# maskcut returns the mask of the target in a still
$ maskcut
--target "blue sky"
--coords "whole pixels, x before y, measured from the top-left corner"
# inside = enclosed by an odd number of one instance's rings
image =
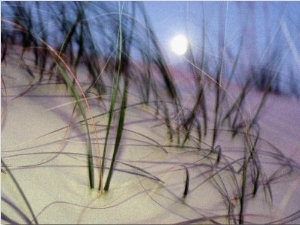
[[[283,82],[288,83],[291,75],[291,71],[294,72],[293,76],[300,81],[300,64],[299,60],[300,48],[300,2],[193,2],[178,1],[180,2],[144,2],[145,6],[150,17],[154,28],[169,59],[175,64],[180,62],[184,56],[176,56],[170,50],[170,40],[175,34],[180,33],[188,35],[190,39],[193,49],[195,55],[199,55],[205,42],[205,51],[207,56],[218,61],[222,54],[226,54],[227,63],[233,62],[239,51],[241,50],[239,64],[244,68],[253,64],[267,64],[271,59],[277,67],[272,69],[280,71]],[[203,39],[202,30],[205,25],[205,41]],[[243,39],[242,48],[240,48],[240,44]]]
[[[272,69],[280,72],[284,83],[290,82],[291,75],[300,81],[300,43],[300,2],[199,2],[193,1],[189,2],[185,1],[147,1],[143,3],[152,25],[160,43],[162,49],[172,65],[180,64],[186,56],[177,56],[170,50],[170,40],[177,34],[183,34],[187,35],[191,43],[193,52],[196,58],[200,60],[203,56],[202,52],[203,48],[207,59],[207,64],[211,67],[216,67],[220,60],[223,53],[226,61],[226,69],[225,73],[229,73],[234,61],[238,56],[240,69],[243,73],[253,65],[265,64],[270,62],[276,65]],[[101,4],[98,5],[94,2],[88,3],[91,9],[95,10],[96,16],[93,16],[90,22],[95,22],[109,18],[105,16],[105,12],[101,8]],[[45,18],[52,16],[60,17],[59,12],[51,12],[49,3],[44,9]],[[45,28],[54,31],[57,29],[50,20],[45,24]],[[95,33],[99,31],[100,36],[103,34],[101,29],[94,29]],[[106,31],[110,30],[110,23],[106,23]],[[50,37],[55,40],[59,40],[55,35]],[[102,44],[106,40],[100,39],[99,43]],[[130,2],[123,2],[124,5],[130,5]],[[5,9],[3,1],[1,9]],[[117,5],[116,1],[109,4],[113,4]],[[69,12],[67,15],[73,16]]]
[[[158,37],[162,44],[169,43],[169,41],[176,33],[189,33],[195,47],[199,47],[201,44],[200,36],[203,23],[202,20],[205,20],[206,26],[207,38],[215,45],[221,32],[220,28],[226,26],[225,36],[227,44],[234,46],[241,37],[250,38],[257,38],[256,43],[261,50],[268,45],[273,38],[279,38],[282,33],[280,26],[282,22],[287,25],[292,36],[295,40],[299,40],[297,27],[300,19],[300,2],[193,2],[188,2],[180,1],[178,2],[146,2],[144,3]],[[274,44],[280,44],[277,40],[274,40]]]

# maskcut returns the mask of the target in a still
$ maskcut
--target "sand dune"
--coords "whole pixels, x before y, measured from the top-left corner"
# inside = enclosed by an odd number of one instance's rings
[[[239,199],[233,173],[226,169],[221,170],[225,164],[243,156],[243,145],[238,141],[233,141],[228,131],[220,132],[216,143],[222,147],[221,167],[215,167],[216,155],[209,156],[211,136],[208,134],[201,145],[202,152],[195,138],[188,141],[185,148],[179,148],[175,141],[169,141],[164,122],[160,115],[155,116],[155,110],[149,106],[139,105],[127,108],[124,135],[118,157],[110,189],[106,194],[89,189],[86,158],[85,132],[77,114],[73,113],[74,101],[63,85],[45,83],[38,85],[23,96],[17,96],[28,89],[28,80],[24,74],[24,70],[16,64],[2,64],[2,135],[1,139],[2,158],[13,173],[29,201],[39,223],[71,224],[80,223],[178,223],[183,221],[210,223],[217,222],[228,223],[228,209],[237,219]],[[271,203],[267,188],[261,185],[256,196],[247,198],[245,222],[258,223],[265,223],[279,220],[279,223],[285,222],[284,218],[295,213],[296,222],[300,223],[299,214],[300,190],[300,153],[300,102],[282,96],[270,95],[259,119],[261,129],[259,147],[262,171],[269,177],[273,203]],[[101,115],[108,107],[107,101],[99,105],[96,100],[90,99],[97,129],[98,141],[92,134],[92,140],[94,144],[95,166],[99,168],[99,153],[96,147],[96,142],[100,142],[100,152],[103,145],[107,115]],[[1,173],[2,198],[10,202],[32,220],[30,214],[15,185],[8,174]],[[187,108],[194,98],[195,92],[186,78],[181,78],[185,85],[182,89],[183,102]],[[24,223],[22,217],[9,204],[2,202],[2,212],[17,222]],[[262,96],[259,92],[254,91],[245,107],[250,115]],[[185,198],[183,196],[186,179],[186,167],[190,175],[189,191]],[[133,96],[136,92],[132,88],[129,103],[139,102],[138,96]],[[111,151],[114,141],[113,135],[109,141],[110,153],[106,156],[111,159]],[[234,96],[236,86],[226,90]],[[239,163],[232,164],[232,169],[239,170]],[[99,172],[96,168],[95,175],[97,185]],[[236,173],[236,180],[240,182],[241,174]],[[108,159],[106,164],[105,177],[110,162]],[[208,182],[204,182],[211,176],[215,177]],[[208,93],[209,97],[214,93]]]

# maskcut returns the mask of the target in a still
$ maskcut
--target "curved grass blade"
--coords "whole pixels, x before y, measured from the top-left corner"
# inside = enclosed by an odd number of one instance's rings
[[[1,200],[1,201],[5,202],[7,204],[12,208],[13,208],[16,213],[18,213],[18,214],[26,223],[27,224],[32,224],[30,219],[26,216],[24,212],[22,212],[20,208],[19,208],[13,203],[4,197],[2,195]],[[18,224],[18,222],[14,220],[9,216],[7,215],[3,212],[1,212],[1,220],[5,221],[11,224]]]
[[[94,188],[94,180],[93,157],[91,141],[89,127],[87,118],[85,112],[84,108],[79,95],[74,85],[69,77],[61,66],[57,63],[57,67],[59,70],[71,92],[73,97],[74,97],[79,108],[80,112],[83,117],[87,130],[87,135],[88,139],[87,144],[87,154],[88,166],[89,176],[90,188]]]
[[[119,147],[121,140],[124,126],[125,116],[127,101],[127,82],[125,82],[125,84],[122,101],[120,114],[118,126],[117,131],[116,139],[114,148],[113,155],[111,163],[109,170],[109,172],[104,189],[106,191],[108,191],[112,175],[113,169],[114,164]]]
[[[119,50],[118,55],[118,59],[120,63],[118,63],[118,68],[116,81],[113,87],[112,99],[111,100],[109,115],[109,119],[107,129],[105,140],[103,156],[104,161],[107,149],[107,143],[114,111],[115,104],[117,96],[120,76],[122,71],[123,42],[122,19],[122,12],[120,2],[119,4],[119,29],[118,33],[119,37],[118,50]],[[124,92],[123,90],[122,101],[120,111],[120,115],[118,125],[116,139],[111,164],[109,170],[108,176],[105,184],[104,191],[108,191],[109,188],[112,175],[113,169],[114,164],[119,146],[121,139],[123,130],[125,115],[125,110],[127,102],[127,84],[128,80],[125,76]],[[104,163],[103,161],[102,167],[102,171],[104,171]],[[100,186],[99,184],[99,188],[100,190]]]
[[[38,221],[36,217],[37,216],[35,216],[30,204],[23,191],[21,187],[13,175],[10,170],[1,158],[1,163],[2,165],[5,169],[7,173],[11,178],[16,186],[22,197],[25,202],[25,203],[28,208],[33,219],[36,225],[37,223],[38,225]]]

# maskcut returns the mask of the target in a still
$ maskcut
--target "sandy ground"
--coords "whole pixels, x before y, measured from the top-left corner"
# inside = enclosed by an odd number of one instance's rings
[[[88,188],[85,135],[81,124],[75,122],[80,120],[73,111],[73,101],[63,85],[42,84],[23,96],[15,97],[28,88],[28,80],[21,69],[15,66],[2,65],[2,77],[7,89],[2,89],[2,118],[1,157],[9,167],[21,186],[36,216],[39,223],[73,224],[78,223],[175,223],[202,218],[205,223],[221,222],[227,223],[228,207],[218,188],[226,191],[233,207],[238,205],[237,194],[229,173],[220,172],[221,177],[216,176],[214,182],[203,182],[214,170],[214,158],[208,159],[194,147],[193,142],[187,142],[187,149],[174,148],[168,140],[165,127],[161,124],[162,120],[153,118],[155,112],[151,107],[139,106],[129,108],[126,115],[125,131],[110,189],[106,194]],[[266,200],[262,186],[255,198],[249,198],[246,207],[245,222],[264,223],[275,221],[297,212],[299,218],[300,200],[300,175],[298,163],[300,163],[300,102],[279,96],[270,96],[260,118],[261,136],[260,149],[270,149],[270,143],[278,148],[286,156],[294,160],[296,165],[293,171],[271,184],[273,204]],[[30,214],[19,193],[8,174],[1,173],[1,195],[30,218]],[[97,135],[92,134],[94,146],[95,166],[99,167],[99,153],[95,143],[100,142],[100,152],[104,142],[105,126],[107,122],[107,115],[100,115],[100,107],[103,112],[104,105],[92,105],[92,113],[96,116]],[[262,159],[263,168],[267,175],[284,173],[289,169],[277,164],[273,165],[274,160],[266,154]],[[229,141],[228,134],[224,134],[218,140],[228,160],[236,156],[235,150],[241,147]],[[19,214],[2,200],[2,212],[17,222],[24,223]],[[189,169],[190,181],[189,193],[183,198],[186,175],[185,167]],[[250,111],[261,95],[255,92],[248,106]],[[95,168],[95,185],[98,181],[99,170]],[[111,151],[114,140],[113,135],[109,141]],[[186,97],[192,94],[192,88],[186,92]],[[106,169],[111,161],[106,160]],[[233,213],[237,216],[238,210],[234,209]],[[107,169],[103,176],[107,177]],[[300,222],[300,218],[293,222]]]

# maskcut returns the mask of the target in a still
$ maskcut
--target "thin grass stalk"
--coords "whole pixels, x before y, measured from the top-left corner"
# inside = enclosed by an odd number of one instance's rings
[[[223,170],[223,169],[228,167],[229,164],[230,172],[231,170],[232,172],[230,163],[228,164],[225,164],[225,167],[221,168],[218,173],[213,173],[214,171],[213,169],[212,172],[213,176],[211,176],[211,179],[215,185],[218,191],[222,196],[225,204],[228,208],[228,222],[230,225],[230,218],[233,213],[233,209],[227,189],[225,184],[222,178],[221,173]],[[219,169],[218,168],[217,165],[220,163],[222,151],[220,145],[217,145],[214,150],[214,154],[215,152],[217,154],[217,158],[215,163],[212,162],[214,161],[211,161],[211,164],[214,164],[215,168]],[[235,220],[234,216],[233,219],[234,220]],[[215,176],[216,174],[216,178]]]
[[[183,198],[185,198],[187,196],[189,188],[190,177],[188,169],[186,166],[182,165],[184,167],[186,174],[185,189],[184,187]]]
[[[195,114],[199,107],[202,111],[203,115],[204,131],[204,136],[206,136],[207,132],[207,112],[205,96],[204,92],[204,88],[202,79],[205,74],[203,69],[204,69],[206,57],[205,53],[206,45],[206,27],[205,20],[204,5],[202,8],[203,17],[202,22],[202,46],[201,51],[202,53],[200,69],[196,67],[196,60],[194,55],[192,51],[192,47],[190,45],[189,48],[191,58],[188,63],[192,66],[193,70],[193,72],[195,79],[196,84],[197,82],[198,88],[198,92],[196,104],[194,105],[193,112],[191,116],[193,117],[197,116]],[[193,120],[191,117],[187,120],[192,119],[192,124],[194,120],[194,118]],[[200,138],[202,133],[198,133]],[[201,126],[201,122],[199,125]]]
[[[89,52],[86,52],[86,51],[81,54],[85,53],[87,58],[86,66],[87,66],[89,72],[93,79],[93,81],[87,91],[93,87],[95,87],[95,88],[99,95],[106,93],[105,87],[104,87],[103,83],[104,83],[102,79],[101,80],[101,75],[107,65],[109,60],[107,61],[102,70],[100,68],[98,61],[99,50],[96,48],[95,44],[91,30],[90,24],[88,22],[84,23],[84,28],[86,29],[83,29],[83,21],[82,20],[81,25],[83,30],[81,31],[79,40],[82,41],[82,45],[84,43],[85,39],[89,40],[89,45],[85,43],[85,47],[81,47],[83,52],[85,48],[89,49]],[[85,18],[87,18],[84,10],[82,8],[82,14],[83,20],[88,20]],[[112,56],[112,53],[109,58]]]
[[[218,132],[219,122],[220,113],[219,112],[221,96],[222,80],[223,67],[225,54],[225,47],[226,33],[227,19],[228,3],[227,1],[227,5],[225,19],[224,30],[223,37],[221,31],[220,33],[219,42],[220,42],[219,46],[221,47],[222,51],[222,53],[219,65],[218,67],[216,85],[217,85],[216,94],[215,110],[214,115],[215,115],[214,122],[214,128],[212,140],[212,149],[214,149],[217,136]]]
[[[76,30],[80,20],[81,20],[81,16],[77,11],[77,18],[75,22],[72,25],[70,29],[66,28],[65,28],[67,32],[64,42],[63,42],[60,50],[60,54],[66,52],[68,46],[69,46],[70,52],[70,63],[73,64],[74,60],[73,48],[72,39],[75,34],[76,36]]]
[[[263,106],[264,106],[268,96],[269,92],[268,90],[270,89],[272,84],[275,77],[274,75],[273,77],[269,84],[267,88],[264,92],[263,96],[260,102],[260,104],[250,124],[250,129],[253,126],[257,119],[260,113],[263,108]]]
[[[221,175],[218,173],[216,178],[213,177],[212,180],[215,184],[218,191],[221,195],[225,204],[228,208],[228,215],[227,220],[228,218],[228,224],[230,224],[230,219],[232,214],[233,216],[233,210],[232,203],[231,203],[229,195],[225,184],[223,180]],[[219,180],[221,184],[220,184],[217,182],[217,178],[219,178],[218,180]],[[235,220],[235,217],[232,218]]]
[[[2,211],[1,214],[1,220],[8,222],[10,224],[18,224],[18,222],[12,219],[4,213]],[[30,224],[29,222],[28,224]]]
[[[108,123],[107,125],[105,138],[103,154],[102,161],[102,167],[101,171],[104,172],[104,167],[107,148],[107,145],[110,132],[112,120],[114,114],[114,110],[117,96],[118,91],[118,87],[120,72],[119,70],[118,72],[117,77],[115,82],[114,83],[112,92],[112,96],[111,101],[110,108],[108,116]],[[120,71],[120,68],[121,64],[119,64],[119,69]],[[100,183],[99,185],[99,191],[100,189]]]
[[[127,94],[128,82],[126,77],[125,79],[124,90],[122,96],[122,101],[120,114],[119,121],[118,125],[116,138],[115,143],[112,160],[111,159],[111,164],[110,166],[108,175],[104,189],[106,191],[108,191],[110,184],[110,183],[112,176],[114,165],[116,158],[117,153],[119,149],[119,146],[121,141],[122,135],[124,128],[125,115],[127,103]]]
[[[253,181],[253,193],[252,191],[253,196],[255,196],[257,192],[259,185],[260,172],[259,159],[257,153],[257,148],[256,148],[258,140],[259,140],[259,130],[258,130],[256,135],[255,136],[254,144],[252,146],[250,153],[249,161],[251,160],[254,167],[252,176],[254,176]]]
[[[232,167],[234,166],[230,166],[229,169],[230,173],[230,177],[231,177],[236,190],[236,193],[240,193],[240,187],[239,183],[238,178],[236,175],[236,172],[234,168]],[[231,201],[229,199],[229,205],[228,212],[232,212],[232,217],[235,225],[236,224],[237,224],[236,218],[236,214],[233,213],[235,207],[233,206]],[[223,157],[223,158],[226,162],[226,164],[230,164],[231,165],[230,161],[227,161],[229,160],[225,158],[227,157]]]
[[[243,224],[244,222],[244,214],[246,202],[245,196],[246,198],[247,184],[247,179],[248,175],[249,165],[253,159],[253,157],[257,155],[256,152],[256,147],[259,137],[258,133],[255,137],[255,140],[253,144],[252,141],[251,136],[249,132],[250,128],[248,126],[248,132],[244,134],[245,136],[245,146],[243,164],[241,170],[242,168],[242,176],[241,193],[240,200],[239,198],[240,203],[239,220],[239,224]],[[255,191],[255,186],[256,184],[254,183],[254,189]],[[259,171],[258,167],[256,171]],[[259,176],[259,173],[255,175]]]
[[[104,164],[106,155],[108,139],[110,132],[111,125],[113,116],[114,114],[114,110],[117,97],[119,82],[120,77],[122,68],[122,53],[123,47],[122,16],[122,12],[120,2],[118,3],[119,7],[119,25],[118,34],[119,38],[118,43],[118,58],[119,62],[118,65],[118,69],[115,82],[114,81],[113,87],[111,101],[109,113],[108,123],[106,131],[104,146],[103,154],[102,173],[104,170]],[[119,148],[115,148],[118,147],[119,143],[115,143],[115,145],[113,155],[113,159],[111,163],[111,167],[109,169],[109,173],[105,184],[104,191],[108,191],[112,174],[112,167],[114,164],[115,156],[118,149]],[[119,130],[123,124],[121,124],[125,121],[121,121],[123,116],[126,116],[122,114],[126,112],[122,109],[122,105],[120,111],[119,123],[117,133],[116,142],[122,133],[123,132]],[[122,104],[126,104],[126,100],[124,94],[126,95],[126,87],[124,87],[124,91],[123,95]],[[100,183],[98,189],[100,190]]]
[[[89,104],[82,88],[75,76],[72,72],[70,68],[67,64],[55,50],[48,44],[43,40],[41,39],[39,40],[48,47],[50,50],[56,59],[58,59],[65,67],[70,73],[73,77],[75,84],[78,86],[79,90],[83,97],[83,101],[84,101],[87,107],[88,113],[89,111],[90,118],[92,121],[93,129],[94,127],[95,138],[97,145],[95,145],[99,148],[98,138],[96,134],[96,128],[94,120],[95,119],[91,116],[92,114],[90,110]],[[87,145],[91,147],[90,148],[88,147],[87,151],[88,163],[89,173],[89,177],[93,179],[89,180],[90,183],[90,187],[93,188],[94,186],[93,165],[90,163],[93,163],[92,158],[93,158],[92,153],[91,144],[91,140],[89,137]],[[87,118],[86,115],[84,119],[87,129],[88,130],[89,130],[89,126],[87,122]],[[100,169],[100,182],[102,185],[102,173]],[[77,92],[77,91],[74,84],[72,82],[73,89],[74,87],[75,92]],[[85,116],[85,112],[83,106],[81,106],[81,110],[83,110]],[[76,102],[78,102],[78,104],[81,104],[81,100]],[[68,77],[67,80],[72,81]],[[88,131],[88,138],[90,134]],[[100,149],[98,149],[99,153],[100,155]],[[56,60],[56,64],[58,65],[58,63]],[[62,73],[66,75],[68,74],[64,73]],[[79,96],[78,92],[77,95]],[[64,71],[62,68],[61,69]]]
[[[25,202],[26,205],[29,210],[34,222],[36,223],[34,224],[38,224],[38,221],[32,209],[30,204],[23,191],[21,187],[14,176],[13,175],[10,170],[1,158],[1,163],[3,167],[4,167],[6,171],[13,181],[16,186],[22,197]]]
[[[236,163],[237,163],[243,159],[244,158],[240,158],[235,160],[234,160],[231,162],[225,165],[224,167],[220,168],[216,167],[215,170],[215,172],[210,175],[210,176],[205,179],[195,187],[192,189],[194,190],[213,178],[214,176],[219,175],[219,173],[227,169],[228,168],[232,171],[233,171],[232,166],[233,165]]]
[[[274,221],[270,222],[270,224],[288,224],[295,221],[296,220],[300,218],[300,210],[298,210],[293,213],[281,219]]]
[[[145,98],[144,100],[147,105],[149,104],[150,96],[150,89],[152,85],[151,77],[150,66],[151,65],[148,53],[142,55],[143,62],[146,67],[146,72],[144,80],[144,84],[150,84],[148,85],[144,85],[146,86],[141,88],[146,88],[145,92]],[[150,47],[148,43],[146,46],[148,52],[150,52]]]
[[[22,59],[24,54],[28,47],[30,47],[30,46],[32,42],[32,37],[31,32],[32,26],[31,15],[31,11],[26,11],[24,6],[23,6],[22,2],[19,1],[15,4],[17,5],[9,5],[11,8],[14,14],[13,16],[15,24],[20,25],[22,32],[21,31],[22,41],[22,47],[23,47],[21,55],[21,59]]]
[[[164,58],[156,36],[152,28],[151,24],[148,20],[146,14],[146,12],[142,4],[139,4],[142,13],[144,17],[145,22],[148,26],[148,32],[150,39],[153,44],[155,51],[155,57],[154,61],[160,71],[165,83],[169,96],[173,99],[179,100],[177,91],[176,90],[174,83],[172,81],[171,73]]]
[[[4,62],[5,62],[6,57],[7,53],[8,45],[7,41],[4,42],[2,39],[1,48],[1,63]]]
[[[235,58],[233,65],[233,67],[230,73],[227,84],[225,88],[227,91],[229,88],[229,86],[232,80],[233,79],[235,74],[236,74],[237,68],[239,62],[238,62],[241,57],[242,49],[242,47],[244,43],[244,39],[243,37],[241,41],[240,41],[238,54],[237,55]]]
[[[243,224],[244,222],[244,212],[245,200],[247,184],[248,169],[248,165],[249,159],[247,146],[244,151],[244,155],[242,169],[242,178],[241,191],[241,195],[239,199],[240,203],[239,220],[239,224]],[[246,133],[245,135],[247,135]]]
[[[31,220],[26,216],[24,212],[22,212],[20,208],[17,207],[14,203],[10,201],[6,198],[3,196],[1,196],[1,201],[3,202],[10,206],[25,222],[27,224],[32,224]],[[5,221],[11,224],[18,224],[18,222],[12,219],[3,212],[1,212],[1,220]],[[1,204],[3,207],[3,203]]]
[[[88,122],[83,105],[74,84],[72,82],[69,77],[66,73],[64,69],[57,63],[57,67],[59,70],[64,79],[68,86],[75,100],[77,105],[78,105],[80,112],[83,117],[87,131],[87,135],[88,139],[87,144],[87,156],[88,166],[89,176],[90,188],[94,188],[94,174],[93,157],[91,141],[90,132]]]
[[[40,44],[42,45],[36,48],[38,48],[38,55],[37,53],[38,58],[35,60],[38,60],[38,64],[40,72],[39,74],[40,76],[40,81],[42,80],[45,69],[48,56],[48,52],[47,48],[44,44]],[[38,26],[39,30],[37,32],[41,34],[42,38],[42,39],[46,41],[49,36],[49,35],[44,27],[44,25],[42,17],[42,12],[40,9],[40,2],[37,1],[36,3],[37,11],[36,10],[39,23],[38,21]]]
[[[196,61],[190,44],[189,42],[188,61],[191,62],[190,64],[193,76],[197,85],[198,91],[197,98],[192,110],[188,118],[184,121],[182,126],[183,126],[186,131],[185,137],[183,138],[182,148],[188,139],[192,128],[192,127],[197,119],[196,117],[199,109],[202,109],[203,113],[204,121],[204,132],[206,135],[207,123],[207,118],[205,102],[205,97],[203,89],[202,76],[202,70],[198,70],[194,65],[196,65]],[[203,68],[204,61],[203,60],[202,63],[201,68]],[[204,56],[201,58],[204,60]]]
[[[124,128],[125,116],[127,105],[127,99],[129,80],[129,75],[127,69],[129,61],[129,48],[130,48],[133,35],[134,21],[132,21],[131,26],[130,33],[127,39],[127,42],[122,43],[125,39],[124,31],[122,25],[123,20],[122,19],[122,12],[120,2],[119,5],[119,43],[118,68],[117,79],[120,79],[121,73],[124,72],[124,84],[121,103],[119,120],[117,130],[116,138],[113,152],[113,156],[111,162],[108,175],[104,189],[104,190],[108,192],[113,172],[114,165],[121,141]],[[114,89],[115,95],[118,90],[118,82]],[[135,5],[133,5],[133,14],[135,14]]]
[[[171,123],[170,116],[167,105],[165,104],[163,104],[164,110],[164,114],[165,124],[168,130],[169,136],[169,141],[171,141],[172,143],[173,139],[173,131]]]
[[[221,78],[221,66],[222,68],[221,64],[220,66],[217,77],[216,97],[216,98],[214,114],[215,117],[214,118],[213,136],[212,139],[212,149],[214,149],[217,136],[218,130],[218,122],[219,114],[220,100]]]
[[[243,104],[248,94],[252,88],[251,83],[251,77],[250,75],[247,79],[246,83],[243,88],[242,91],[237,99],[232,106],[230,110],[229,109],[224,119],[229,118],[230,114],[234,112],[235,111],[235,113],[233,121],[231,125],[233,132],[232,136],[234,137],[237,134],[239,127],[240,129],[239,125],[235,125],[238,123],[239,114],[240,115],[244,118],[244,116],[241,109],[242,109]],[[234,110],[237,108],[238,110]]]
[[[250,90],[251,78],[249,75],[248,77],[243,88],[241,93],[240,94],[229,109],[221,121],[222,121],[222,124],[227,118],[229,122],[229,126],[234,129],[233,133],[233,137],[235,136],[237,132],[239,127],[236,126],[239,114],[239,111],[241,111],[242,105],[247,95]],[[236,70],[238,63],[239,58],[240,60],[240,56],[242,53],[242,47],[245,42],[245,38],[242,38],[240,42],[239,47],[238,53],[235,59],[231,73],[228,79],[228,82],[225,89],[228,89],[231,81],[236,71]],[[234,112],[235,110],[236,112],[232,124],[230,121],[230,117]],[[254,49],[253,45],[252,47],[252,51]],[[246,30],[246,25],[245,28]]]
[[[90,38],[89,37],[90,42],[89,49],[92,52],[90,56],[87,52],[86,55],[87,58],[85,64],[88,70],[90,75],[92,76],[92,80],[93,80],[88,88],[87,88],[86,92],[89,92],[90,89],[94,87],[98,93],[100,98],[102,95],[106,93],[106,89],[103,81],[101,77],[103,72],[108,64],[110,58],[112,57],[113,53],[111,54],[102,69],[101,69],[99,64],[98,61],[98,56],[97,52],[91,33],[89,26],[87,24],[87,30],[84,35],[88,35]]]
[[[135,20],[131,20],[130,34],[128,36],[125,42],[125,35],[123,25],[122,27],[123,20],[122,18],[123,16],[120,4],[119,5],[119,41],[118,72],[117,76],[120,77],[122,72],[124,72],[124,84],[121,103],[119,120],[117,129],[117,133],[115,143],[113,154],[109,171],[104,190],[108,191],[110,184],[111,178],[113,173],[114,165],[119,147],[122,138],[122,134],[124,130],[125,115],[127,107],[127,99],[129,80],[128,68],[129,62],[129,56],[130,48],[133,36],[133,32],[135,23]],[[135,4],[133,4],[133,15],[135,15]],[[117,91],[119,85],[115,85],[115,90]]]
[[[228,90],[232,79],[233,78],[236,71],[237,65],[238,65],[238,61],[240,57],[242,51],[242,47],[244,42],[244,38],[241,39],[240,44],[238,54],[235,58],[235,59],[231,73],[228,79],[227,86],[226,84],[225,90]],[[239,103],[238,104],[238,100],[236,100],[231,107],[227,112],[221,121],[222,124],[226,119],[228,119],[228,123],[233,129],[235,123],[234,121],[231,125],[230,120],[230,116],[232,112],[233,114],[234,109],[236,109],[236,107]],[[224,94],[222,101],[224,101],[225,96]],[[235,120],[237,119],[237,115],[236,113]],[[235,132],[238,130],[234,131]],[[241,99],[243,99],[242,97]]]
[[[153,139],[148,136],[144,135],[139,132],[136,132],[132,130],[126,129],[125,128],[122,130],[127,130],[125,131],[130,132],[143,137],[155,143],[157,147],[167,154],[168,154],[168,152],[166,148],[154,139]],[[126,108],[128,108],[127,106]]]
[[[142,3],[137,5],[139,6],[145,22],[146,25],[147,23],[147,35],[149,38],[153,46],[154,52],[154,54],[152,60],[154,61],[154,65],[157,67],[164,82],[168,96],[169,97],[175,102],[175,105],[176,115],[180,115],[181,108],[180,107],[180,98],[176,88],[172,79],[171,72],[164,58],[163,54],[159,45],[158,40],[153,30],[150,22],[147,17],[147,14],[144,7]],[[154,81],[152,84],[152,89],[155,97],[161,100],[162,96],[158,93],[156,83]],[[170,140],[174,139],[173,138],[172,131],[169,120],[169,115],[166,115],[165,120],[166,118],[166,122],[170,137]],[[180,142],[179,127],[177,127],[178,136],[178,143]],[[157,110],[157,114],[158,114],[160,106],[159,104],[156,104]],[[165,114],[168,110],[164,104],[164,112]]]
[[[206,26],[205,19],[204,6],[202,6],[203,19],[202,21],[203,25],[202,36],[203,41],[202,54],[201,67],[201,71],[200,69],[201,75],[200,73],[201,78],[200,82],[202,81],[203,71],[206,59],[206,53],[205,55],[206,47]],[[200,104],[201,104],[201,108],[203,113],[204,129],[204,136],[206,136],[207,132],[208,124],[207,126],[208,120],[206,102],[206,98],[204,93],[202,93],[202,100]],[[201,83],[202,88],[202,92],[204,92],[203,89],[203,84]]]
[[[90,40],[90,38],[92,42],[92,39],[89,37],[85,37],[89,35],[87,33],[86,35],[84,28],[85,26],[89,27],[88,22],[86,22],[87,19],[85,15],[85,10],[83,6],[84,3],[82,2],[76,2],[77,12],[77,21],[79,28],[79,34],[77,34],[76,43],[77,41],[78,47],[77,54],[75,59],[74,62],[74,68],[76,72],[76,70],[79,64],[80,60],[83,56],[85,52],[85,47],[84,42],[85,38]]]
[[[166,183],[154,175],[139,167],[132,165],[130,165],[130,164],[118,161],[118,163],[119,163],[134,169],[142,173],[136,173],[128,172],[126,173],[134,174],[140,176],[145,177],[149,179],[154,180],[163,184]]]

